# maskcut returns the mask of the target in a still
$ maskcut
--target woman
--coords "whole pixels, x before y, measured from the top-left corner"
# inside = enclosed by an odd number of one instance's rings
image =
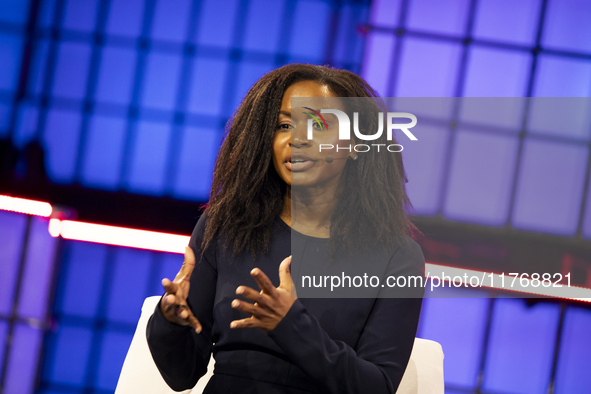
[[[415,298],[386,298],[379,288],[370,289],[373,295],[367,298],[296,298],[291,276],[298,284],[304,268],[354,261],[359,268],[381,272],[381,276],[424,275],[424,259],[420,248],[407,234],[416,230],[404,212],[410,205],[404,186],[405,178],[400,153],[370,152],[359,153],[352,149],[320,151],[319,143],[336,142],[338,122],[328,114],[314,125],[318,138],[307,139],[306,128],[313,108],[292,107],[292,98],[303,97],[326,100],[346,113],[352,110],[345,97],[366,97],[375,113],[381,110],[375,92],[358,76],[347,71],[293,63],[266,74],[249,91],[232,119],[217,159],[209,205],[194,229],[182,268],[174,281],[163,280],[165,293],[148,324],[147,337],[153,357],[165,381],[176,391],[192,388],[206,371],[212,348],[217,363],[204,393],[395,393],[410,357],[420,312],[422,292]],[[374,117],[368,116],[361,129],[376,129]],[[352,146],[355,140],[343,142]]]

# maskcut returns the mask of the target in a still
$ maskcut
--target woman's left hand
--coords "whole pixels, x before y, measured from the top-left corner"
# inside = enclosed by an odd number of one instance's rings
[[[267,333],[274,329],[287,313],[297,298],[292,298],[292,281],[290,271],[291,255],[289,257],[283,260],[279,268],[280,285],[276,288],[265,274],[259,268],[254,268],[251,272],[251,274],[258,284],[261,290],[260,292],[246,286],[239,286],[236,291],[236,294],[241,295],[254,302],[254,304],[235,299],[232,303],[232,307],[243,312],[251,315],[251,317],[239,320],[231,321],[230,328],[258,328]]]

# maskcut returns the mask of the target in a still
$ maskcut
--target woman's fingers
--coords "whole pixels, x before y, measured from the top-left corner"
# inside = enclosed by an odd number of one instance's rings
[[[248,318],[232,321],[230,325],[231,328],[247,328],[258,327],[260,326],[260,322],[256,319],[252,317]]]
[[[167,293],[164,298],[164,301],[167,306],[169,305],[173,306],[179,303],[176,296],[173,294],[169,294]]]
[[[162,279],[162,285],[166,292],[163,296],[160,309],[166,319],[174,323],[185,326],[190,325],[199,333],[202,329],[200,322],[195,317],[187,304],[187,298],[189,290],[189,280],[195,265],[195,259],[193,251],[190,247],[186,247],[184,260],[181,268],[172,282],[167,278]]]
[[[175,302],[179,299],[173,295],[165,294],[162,301],[162,305],[161,309],[166,319],[174,323],[184,326],[189,325],[195,329],[197,333],[201,333],[202,327],[199,321],[193,314],[189,307],[184,303],[179,304]]]
[[[202,327],[199,321],[195,317],[192,313],[189,313],[189,314],[186,320],[188,321],[190,326],[194,328],[197,333],[200,333],[202,329]]]
[[[277,290],[268,277],[258,268],[254,268],[251,272],[251,276],[255,279],[257,283],[263,292],[273,297],[276,295]]]
[[[162,299],[161,311],[168,320],[174,321],[176,317],[175,314],[179,306],[177,302],[176,296],[166,293],[165,294]]]
[[[233,308],[245,313],[258,317],[268,316],[269,315],[268,311],[264,309],[257,305],[251,304],[250,303],[238,300],[234,300],[231,305]]]
[[[291,255],[285,259],[281,263],[279,268],[279,272],[280,286],[288,291],[291,291],[292,280],[291,275],[290,269],[291,259]]]
[[[189,325],[195,329],[197,333],[201,333],[202,327],[200,323],[193,314],[191,310],[185,305],[178,305],[175,311],[177,317],[181,319],[180,325]]]
[[[167,293],[174,294],[178,291],[178,284],[175,283],[170,281],[168,278],[164,278],[162,281],[162,285]]]
[[[236,294],[241,295],[250,300],[262,306],[266,306],[268,304],[267,295],[257,291],[249,287],[245,286],[239,286],[236,291]]]
[[[195,266],[195,259],[193,251],[190,247],[185,247],[185,252],[183,264],[180,270],[176,276],[174,281],[186,280],[184,279],[189,279],[192,273]]]
[[[254,279],[262,291],[258,292],[251,288],[246,286],[239,286],[236,290],[236,294],[241,295],[255,303],[253,304],[239,300],[233,300],[231,307],[252,316],[248,318],[231,321],[230,328],[258,328],[268,333],[276,327],[279,322],[283,319],[295,301],[295,296],[291,294],[292,286],[292,280],[290,271],[291,255],[280,264],[279,272],[280,284],[277,289],[271,281],[260,269],[255,268],[251,271],[251,275]]]

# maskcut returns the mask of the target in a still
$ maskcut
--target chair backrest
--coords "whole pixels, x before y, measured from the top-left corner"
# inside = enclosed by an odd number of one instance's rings
[[[152,314],[161,296],[155,296],[146,298],[142,307],[141,316],[121,371],[115,394],[172,394],[177,393],[170,388],[162,378],[153,360],[148,347],[145,333],[148,319]],[[399,388],[396,394],[444,394],[443,368],[443,352],[440,344],[434,341],[416,338],[410,360]],[[193,389],[183,391],[182,393],[198,394],[202,392],[213,372],[214,361],[212,356],[209,364],[207,374],[201,378]]]

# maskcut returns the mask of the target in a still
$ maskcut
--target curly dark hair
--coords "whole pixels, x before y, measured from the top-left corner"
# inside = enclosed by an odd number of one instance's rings
[[[232,239],[234,254],[249,250],[254,255],[259,252],[267,253],[271,237],[272,225],[283,209],[287,186],[277,173],[273,164],[273,140],[283,96],[288,87],[299,81],[313,81],[326,86],[338,97],[372,97],[376,111],[386,111],[376,92],[359,76],[349,71],[323,66],[304,64],[289,64],[269,72],[253,85],[227,124],[224,139],[216,160],[210,197],[205,212],[208,216],[202,247],[202,252],[209,246],[214,238],[223,231],[226,237],[226,248]],[[405,187],[406,178],[401,153],[379,154],[368,152],[359,155],[359,159],[354,162],[348,161],[343,173],[344,191],[339,197],[332,215],[330,233],[331,257],[338,251],[350,251],[355,247],[369,247],[377,244],[390,245],[400,242],[406,245],[408,237],[420,233],[405,213],[412,208]],[[373,142],[391,144],[384,134],[381,139]],[[346,214],[355,211],[355,216]]]

